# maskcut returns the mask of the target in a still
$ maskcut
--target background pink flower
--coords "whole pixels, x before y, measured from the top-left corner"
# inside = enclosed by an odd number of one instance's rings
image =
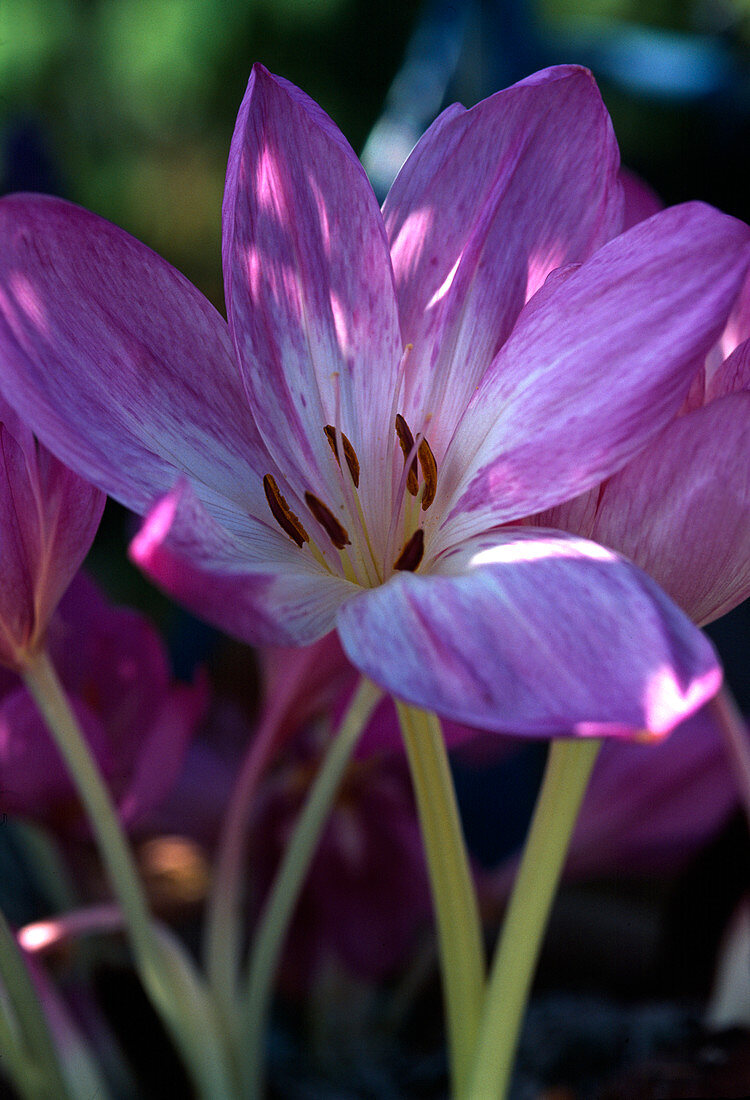
[[[2,565],[2,583],[0,587],[0,662],[16,670],[43,645],[48,623],[62,595],[87,554],[99,525],[105,501],[105,495],[67,468],[35,439],[31,431],[4,400],[0,397],[0,561]]]
[[[166,650],[155,628],[139,613],[109,604],[89,577],[78,574],[49,625],[49,651],[94,754],[117,803],[125,826],[133,827],[166,796],[180,773],[187,747],[205,711],[208,699],[208,682],[200,675],[192,685],[176,683],[171,676]],[[45,823],[61,830],[82,829],[84,820],[74,789],[52,740],[30,695],[11,672],[6,672],[0,685],[0,804],[5,812]]]

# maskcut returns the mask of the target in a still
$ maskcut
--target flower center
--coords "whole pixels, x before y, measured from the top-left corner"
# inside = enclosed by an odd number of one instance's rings
[[[281,528],[301,550],[306,546],[323,567],[369,588],[383,582],[394,571],[417,571],[424,557],[425,537],[422,516],[434,501],[437,488],[437,463],[427,440],[421,433],[415,439],[404,417],[399,412],[395,419],[395,431],[403,457],[403,471],[396,496],[387,540],[386,561],[376,562],[359,498],[360,464],[354,446],[342,431],[332,425],[325,425],[323,429],[340,472],[348,511],[357,527],[354,548],[348,530],[327,505],[308,489],[304,493],[304,502],[311,516],[327,537],[320,545],[312,539],[302,521],[290,507],[272,475],[266,474],[263,479],[264,492],[272,515]],[[332,556],[330,546],[338,553]]]

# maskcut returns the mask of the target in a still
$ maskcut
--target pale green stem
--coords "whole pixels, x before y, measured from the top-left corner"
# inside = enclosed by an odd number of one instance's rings
[[[243,1066],[246,1089],[245,1095],[255,1100],[261,1096],[263,1078],[262,1057],[266,1019],[271,995],[273,979],[287,930],[310,864],[342,778],[358,740],[382,692],[364,678],[357,690],[338,732],[331,744],[312,785],[306,802],[294,830],[261,915],[249,956],[243,1014]]]
[[[22,671],[23,678],[47,723],[82,801],[112,888],[121,906],[137,969],[144,988],[173,1038],[191,1073],[201,1096],[209,1100],[233,1097],[236,1091],[231,1087],[223,1043],[214,1014],[214,1005],[186,953],[170,940],[168,951],[163,939],[155,933],[134,860],[114,806],[52,665],[44,651],[36,654]]]
[[[442,732],[437,716],[402,703],[396,703],[410,768],[431,885],[441,963],[446,1024],[454,1096],[463,1096],[479,1024],[484,988],[485,963],[480,917]]]
[[[86,1041],[73,1020],[62,997],[44,970],[39,966],[34,977],[40,990],[46,1015],[58,1047],[62,1074],[67,1082],[68,1094],[75,1098],[82,1097],[109,1100],[110,1094],[97,1061]],[[57,1091],[53,1095],[57,1099]]]
[[[1,1056],[0,1067],[3,1077],[7,1077],[13,1084],[20,1095],[25,1098],[33,1098],[36,1078],[32,1072],[30,1062],[21,1047],[17,1023],[14,1017],[0,977],[0,1048]]]
[[[204,938],[204,957],[209,986],[228,1026],[233,1027],[237,997],[242,939],[241,904],[247,849],[247,830],[255,794],[274,756],[293,692],[293,688],[307,677],[317,654],[311,646],[308,655],[300,654],[294,664],[294,672],[284,683],[284,691],[269,701],[264,718],[247,752],[231,793],[218,844],[213,879],[207,905]]]
[[[29,1093],[55,1100],[69,1096],[59,1058],[42,1005],[13,932],[0,911],[0,978],[7,994],[11,1009],[19,1027],[24,1050],[19,1050],[16,1043],[12,1043],[11,1054],[17,1053],[17,1068],[23,1070],[25,1065],[29,1072],[24,1087],[29,1090],[29,1079],[36,1081]]]
[[[493,965],[484,1005],[468,1094],[470,1100],[486,1100],[505,1096],[513,1066],[522,1021],[545,929],[575,823],[601,741],[594,739],[557,739],[551,742],[542,788],[535,809]]]

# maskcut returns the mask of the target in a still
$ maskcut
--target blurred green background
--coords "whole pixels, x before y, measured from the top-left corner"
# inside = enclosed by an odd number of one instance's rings
[[[592,64],[614,116],[625,159],[663,186],[670,201],[697,195],[741,207],[746,187],[735,201],[731,179],[711,179],[705,163],[716,164],[715,150],[704,159],[697,144],[714,146],[717,136],[711,96],[650,96],[617,75],[611,80],[612,50],[608,45],[597,73],[597,42],[618,42],[618,33],[637,24],[654,32],[685,32],[726,48],[733,63],[748,41],[750,0],[557,0],[426,4],[413,0],[85,0],[0,0],[0,120],[6,136],[6,156],[25,125],[37,126],[53,168],[54,189],[121,224],[179,266],[220,306],[219,219],[225,161],[234,119],[253,61],[259,60],[305,88],[332,115],[358,152],[380,111],[415,28],[430,8],[446,21],[466,13],[455,92],[466,101],[492,92],[495,72],[508,83],[536,66],[577,59]],[[738,117],[723,116],[726,143],[740,142],[747,90],[737,86],[733,94]],[[712,64],[710,52],[693,67]]]

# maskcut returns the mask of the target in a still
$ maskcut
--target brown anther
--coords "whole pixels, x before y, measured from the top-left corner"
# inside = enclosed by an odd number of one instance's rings
[[[422,560],[424,553],[424,532],[422,528],[417,528],[406,543],[394,565],[395,570],[415,572]]]
[[[309,536],[299,519],[291,510],[280,491],[276,482],[272,475],[266,474],[263,478],[263,485],[266,498],[272,514],[280,526],[295,543],[300,547],[309,540]]]
[[[305,491],[305,500],[311,512],[316,520],[325,530],[334,546],[339,550],[351,542],[346,530],[326,505],[310,492]]]
[[[404,457],[406,463],[414,447],[414,438],[403,416],[399,412],[395,420],[395,428]],[[407,490],[412,496],[416,496],[418,492],[418,471],[416,455],[411,463],[407,476]]]
[[[358,489],[360,474],[360,466],[356,452],[350,441],[344,433],[340,432],[342,441],[345,459],[354,484]],[[336,428],[331,425],[324,426],[324,432],[339,465],[341,465],[338,450],[338,434]]]
[[[435,499],[437,484],[437,464],[433,453],[426,438],[423,437],[419,443],[418,452],[419,463],[425,483],[421,506],[422,510],[426,511]]]

